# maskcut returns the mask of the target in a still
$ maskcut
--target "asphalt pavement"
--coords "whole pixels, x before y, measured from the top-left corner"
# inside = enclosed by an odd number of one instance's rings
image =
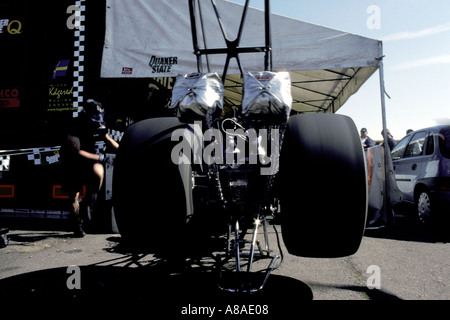
[[[218,283],[235,280],[218,274],[216,260],[201,250],[184,261],[173,261],[149,252],[128,247],[117,233],[89,233],[83,238],[74,238],[70,232],[58,230],[27,230],[11,229],[8,234],[9,244],[0,250],[0,299],[5,307],[13,303],[33,302],[42,305],[59,305],[96,306],[100,305],[145,307],[161,314],[182,317],[186,316],[219,317],[233,316],[237,313],[247,315],[273,316],[284,312],[291,313],[313,301],[359,301],[372,300],[397,303],[402,300],[450,300],[450,248],[448,232],[421,228],[412,217],[400,216],[393,228],[367,231],[357,253],[348,257],[332,259],[316,259],[295,257],[287,253],[281,240],[281,248],[284,254],[282,263],[269,277],[264,289],[254,294],[230,293],[218,289]],[[269,239],[273,254],[280,254],[277,244],[275,231],[269,227]],[[267,259],[255,263],[262,271],[267,265]]]

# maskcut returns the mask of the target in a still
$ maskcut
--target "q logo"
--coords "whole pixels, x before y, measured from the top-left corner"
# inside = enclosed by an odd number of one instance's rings
[[[10,34],[21,34],[22,24],[19,20],[14,20],[10,22],[7,27],[7,32]]]

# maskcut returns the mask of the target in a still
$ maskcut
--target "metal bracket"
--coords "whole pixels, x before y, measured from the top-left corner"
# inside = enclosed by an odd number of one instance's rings
[[[201,56],[204,55],[206,56],[212,54],[226,54],[226,60],[222,76],[222,81],[224,84],[231,58],[235,58],[242,76],[243,74],[243,70],[240,62],[239,55],[241,53],[247,53],[264,52],[265,54],[264,61],[265,71],[272,71],[272,50],[270,24],[270,0],[265,0],[265,45],[257,47],[240,47],[240,42],[246,18],[247,11],[250,0],[246,0],[240,22],[239,29],[236,39],[229,39],[215,0],[210,0],[213,7],[227,47],[225,48],[206,48],[206,42],[204,49],[199,48],[196,17],[196,2],[199,9],[200,20],[202,22],[201,9],[199,0],[190,0],[189,5],[194,53],[197,58],[197,63],[198,73],[203,71]],[[203,34],[204,36],[204,30],[202,30]]]

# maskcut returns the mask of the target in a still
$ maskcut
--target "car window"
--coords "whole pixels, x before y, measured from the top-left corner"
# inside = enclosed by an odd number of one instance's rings
[[[409,139],[410,137],[408,136],[404,138],[394,147],[394,148],[391,153],[392,160],[397,160],[402,158],[405,152],[406,146],[408,145]]]
[[[450,127],[446,127],[442,129],[439,134],[439,147],[442,155],[447,158],[450,158]]]
[[[422,155],[425,142],[426,138],[426,132],[419,132],[415,134],[414,135],[406,148],[405,155],[403,156],[408,157],[413,157]]]

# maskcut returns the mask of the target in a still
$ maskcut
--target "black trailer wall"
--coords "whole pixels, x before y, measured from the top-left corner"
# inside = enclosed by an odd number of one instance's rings
[[[151,117],[171,115],[166,107],[171,95],[170,85],[175,79],[102,79],[100,75],[105,32],[105,20],[106,0],[0,0],[0,212],[1,218],[3,209],[67,210],[64,199],[55,198],[55,187],[61,184],[61,165],[58,150],[66,136],[68,124],[79,109],[74,102],[79,99],[75,94],[75,83],[82,83],[80,108],[89,97],[99,100],[105,105],[108,129],[121,131],[112,136],[119,137],[130,123]],[[81,28],[77,29],[75,13],[81,3]],[[81,59],[75,57],[79,53],[83,55]],[[82,68],[77,67],[80,61]],[[135,30],[130,30],[130,36]]]
[[[0,34],[0,47],[2,51],[0,62],[0,91],[4,97],[0,97],[0,149],[14,149],[48,145],[59,145],[61,135],[75,112],[73,92],[74,71],[75,31],[75,0],[47,0],[43,1],[23,0],[2,0],[0,4],[0,21],[7,21]],[[86,0],[82,2],[84,6],[82,24],[85,29],[80,32],[83,36],[83,70],[81,75],[83,83],[83,100],[93,98],[101,101],[106,108],[106,116],[108,124],[112,129],[124,130],[123,119],[129,117],[134,122],[150,117],[171,115],[165,107],[171,96],[171,91],[153,79],[102,79],[100,76],[102,53],[104,42],[106,0]],[[134,35],[134,30],[130,30],[130,35]],[[16,97],[5,97],[12,94]]]
[[[0,109],[0,148],[7,149],[27,148],[39,145],[54,144],[57,140],[57,131],[63,127],[62,123],[69,118],[70,112],[53,112],[48,110],[70,108],[72,102],[71,91],[73,79],[72,65],[74,40],[72,31],[67,26],[67,7],[73,3],[67,0],[53,1],[2,0],[0,10],[0,19],[8,21],[9,30],[0,34],[0,42],[2,47],[0,89],[17,88],[19,101],[14,105],[8,104],[3,99]]]

